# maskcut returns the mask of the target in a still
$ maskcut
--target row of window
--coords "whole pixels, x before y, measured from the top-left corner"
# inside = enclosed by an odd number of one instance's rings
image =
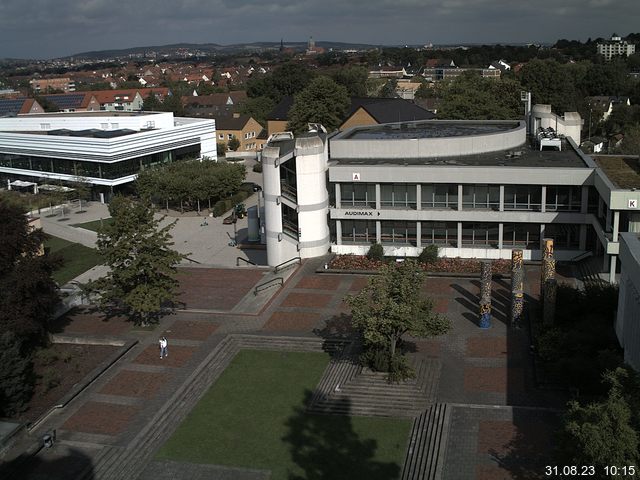
[[[517,247],[531,249],[538,249],[540,242],[540,224],[535,224],[503,223],[502,243],[504,248]],[[463,222],[461,233],[462,247],[483,247],[496,248],[499,244],[499,225],[495,223],[477,223]],[[380,221],[380,238],[382,245],[417,246],[417,223],[406,221]],[[458,247],[458,222],[420,222],[420,233],[421,246],[431,244]],[[366,244],[376,242],[376,222],[363,220],[341,220],[342,244]],[[560,249],[577,249],[579,245],[579,225],[571,224],[547,224],[544,231],[545,238],[554,238],[554,247]]]
[[[200,146],[196,145],[134,158],[113,163],[104,163],[54,158],[7,154],[0,153],[0,167],[4,167],[41,172],[54,173],[94,178],[115,179],[138,173],[141,169],[189,158],[195,158],[200,156]]]
[[[421,209],[459,209],[458,184],[421,184]],[[541,211],[542,203],[542,186],[506,185],[504,189],[504,210],[518,210]],[[500,210],[500,187],[496,185],[462,185],[462,209],[487,209]],[[417,184],[384,184],[380,185],[380,208],[417,209]],[[545,207],[546,211],[580,211],[581,207],[582,190],[580,186],[547,186]],[[341,207],[357,207],[376,208],[376,185],[369,183],[361,184],[341,184],[340,195]]]

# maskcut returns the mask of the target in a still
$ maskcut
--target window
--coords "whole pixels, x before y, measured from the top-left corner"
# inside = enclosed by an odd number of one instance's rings
[[[342,243],[362,244],[375,243],[376,241],[376,227],[375,222],[363,220],[341,220],[342,234]]]
[[[227,134],[227,139],[230,140],[233,138],[233,134]]]
[[[457,222],[421,222],[421,243],[423,246],[431,244],[446,246],[457,246]]]
[[[463,185],[463,209],[489,209],[498,210],[500,202],[500,188],[496,185]]]
[[[295,159],[293,159],[280,165],[280,174],[281,192],[283,196],[293,201],[297,201],[297,188],[296,165]]]
[[[220,140],[224,140],[224,134],[219,134],[218,137]]]
[[[552,238],[554,241],[554,249],[579,249],[579,225],[571,224],[547,224],[545,227],[545,232],[544,234],[545,238]]]
[[[458,205],[458,187],[454,184],[423,184],[421,187],[421,205],[423,209],[457,209]]]
[[[530,186],[506,185],[504,188],[504,210],[519,210],[540,211],[541,207],[542,190],[540,186]]]
[[[497,223],[468,223],[464,222],[462,229],[462,246],[495,247],[498,245],[498,233],[499,227]]]
[[[293,209],[286,205],[282,203],[282,217],[283,233],[288,235],[297,240],[298,240],[299,231],[298,222],[298,214],[295,209]]]
[[[529,249],[539,249],[540,243],[540,225],[538,224],[517,223],[513,224],[503,224],[503,247],[508,248],[515,247]]]
[[[376,208],[375,184],[361,183],[356,183],[354,184],[341,184],[341,207],[361,207]]]
[[[41,123],[40,126],[41,130],[50,130],[51,128],[51,127],[50,123]]]
[[[404,208],[416,209],[416,184],[381,184],[381,207]]]
[[[398,221],[381,221],[381,244],[407,245],[417,245],[416,238],[416,222]]]
[[[548,186],[546,194],[546,211],[580,211],[581,207],[581,187],[577,186]]]

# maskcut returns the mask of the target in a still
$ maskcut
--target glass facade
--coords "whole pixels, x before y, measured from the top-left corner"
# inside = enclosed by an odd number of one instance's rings
[[[577,186],[548,186],[546,194],[546,211],[570,211],[579,212],[581,208],[581,187]]]
[[[542,202],[542,190],[541,186],[513,185],[505,185],[504,190],[504,210],[515,210],[540,211]]]
[[[342,207],[361,207],[376,208],[376,189],[375,184],[369,184],[365,183],[359,184],[356,183],[352,184],[341,184],[340,193]]]
[[[465,222],[462,226],[462,246],[494,247],[498,247],[498,239],[499,225],[496,223],[469,223]]]
[[[421,187],[421,209],[458,209],[458,186],[455,184],[423,184]]]
[[[0,166],[3,167],[51,173],[106,179],[116,179],[138,173],[141,169],[189,158],[196,158],[200,156],[200,145],[191,146],[139,157],[112,163],[96,162],[81,160],[74,160],[49,157],[29,156],[0,153]]]
[[[416,209],[416,200],[417,184],[394,183],[392,184],[381,184],[381,207],[383,208],[387,207],[409,209]]]
[[[503,248],[510,248],[514,247],[528,249],[539,249],[540,245],[540,224],[514,223],[505,223],[503,226]]]
[[[500,202],[500,187],[497,185],[463,185],[463,209],[488,209],[499,210]]]
[[[421,222],[421,243],[423,246],[431,244],[446,246],[457,246],[457,222]]]
[[[374,221],[358,220],[341,220],[342,234],[342,242],[346,244],[367,244],[376,242],[376,224]]]
[[[282,204],[282,220],[283,232],[297,240],[298,240],[299,231],[298,220],[298,214],[295,209],[288,206],[288,205]]]
[[[416,222],[400,221],[381,221],[381,243],[384,245],[408,245],[413,246],[417,245],[417,235]]]
[[[293,201],[297,201],[297,186],[296,165],[296,161],[290,161],[281,164],[279,168],[280,170],[281,195]]]
[[[552,238],[554,241],[554,249],[562,249],[577,250],[579,247],[579,225],[571,224],[546,224],[544,234],[545,238]]]

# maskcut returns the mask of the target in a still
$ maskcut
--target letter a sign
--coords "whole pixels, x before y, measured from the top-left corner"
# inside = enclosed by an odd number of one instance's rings
[[[361,179],[360,173],[358,173],[354,172],[353,174],[352,172],[352,180],[355,181],[360,181]]]

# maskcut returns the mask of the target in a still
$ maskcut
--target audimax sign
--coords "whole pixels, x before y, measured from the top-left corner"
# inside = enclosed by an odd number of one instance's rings
[[[368,211],[348,211],[344,212],[345,217],[346,216],[352,216],[369,217],[373,217],[375,213],[376,214],[378,214],[374,216],[380,216],[380,212]]]

